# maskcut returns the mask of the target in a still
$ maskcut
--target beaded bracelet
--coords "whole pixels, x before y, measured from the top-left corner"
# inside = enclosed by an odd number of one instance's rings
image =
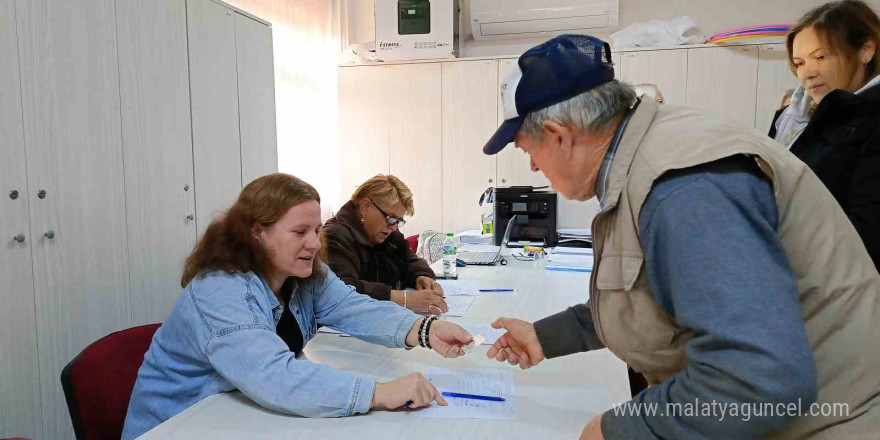
[[[431,319],[430,316],[425,318],[420,329],[419,340],[420,338],[420,344],[423,348],[427,348],[426,339],[427,341],[427,326]]]
[[[428,349],[432,349],[429,338],[430,332],[430,328],[433,322],[440,318],[436,315],[432,315],[428,320],[429,321],[427,324],[425,334],[426,334],[425,339],[425,344]]]

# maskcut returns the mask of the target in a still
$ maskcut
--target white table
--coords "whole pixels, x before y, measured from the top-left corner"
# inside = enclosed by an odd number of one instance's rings
[[[333,419],[310,419],[280,414],[261,408],[239,392],[219,394],[205,399],[145,434],[142,439],[186,439],[201,438],[224,439],[256,438],[385,439],[389,438],[438,439],[462,438],[499,439],[523,438],[542,439],[576,438],[587,422],[616,403],[628,401],[630,397],[626,366],[606,349],[544,361],[536,367],[523,371],[516,367],[485,358],[488,346],[478,347],[470,354],[458,359],[444,359],[435,353],[424,349],[391,349],[336,335],[320,334],[305,348],[305,354],[311,361],[385,381],[415,371],[425,372],[429,366],[506,369],[513,371],[519,416],[519,421],[419,418],[406,411],[376,411],[363,415]],[[589,273],[552,272],[509,258],[509,266],[458,268],[460,279],[475,281],[480,288],[517,288],[517,294],[482,295],[477,298],[464,318],[449,318],[459,322],[489,322],[503,315],[534,321],[588,298]]]

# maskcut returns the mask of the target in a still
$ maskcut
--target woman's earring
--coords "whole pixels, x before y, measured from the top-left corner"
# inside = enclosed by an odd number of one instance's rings
[[[365,219],[363,216],[360,220],[362,224],[364,223]]]

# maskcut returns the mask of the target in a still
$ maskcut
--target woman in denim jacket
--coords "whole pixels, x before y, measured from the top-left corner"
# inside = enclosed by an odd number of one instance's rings
[[[339,371],[296,357],[321,324],[328,325],[362,340],[390,347],[425,346],[450,359],[464,354],[460,347],[473,339],[464,329],[452,323],[421,317],[391,302],[374,300],[346,285],[319,260],[320,197],[312,186],[288,174],[271,174],[251,182],[228,211],[210,224],[186,262],[181,285],[185,287],[165,322],[156,333],[140,369],[128,410],[122,439],[133,439],[208,396],[237,389],[260,405],[282,413],[311,417],[342,417],[377,409],[425,406],[436,400],[441,406],[446,403],[435,387],[417,372],[386,383]]]

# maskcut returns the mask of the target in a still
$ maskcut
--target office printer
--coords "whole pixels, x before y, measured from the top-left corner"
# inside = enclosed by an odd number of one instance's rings
[[[557,237],[557,193],[528,186],[500,187],[494,189],[494,241],[496,246],[500,246],[509,220],[513,215],[517,215],[509,237],[509,247],[523,246],[524,242],[551,247],[556,245]]]

